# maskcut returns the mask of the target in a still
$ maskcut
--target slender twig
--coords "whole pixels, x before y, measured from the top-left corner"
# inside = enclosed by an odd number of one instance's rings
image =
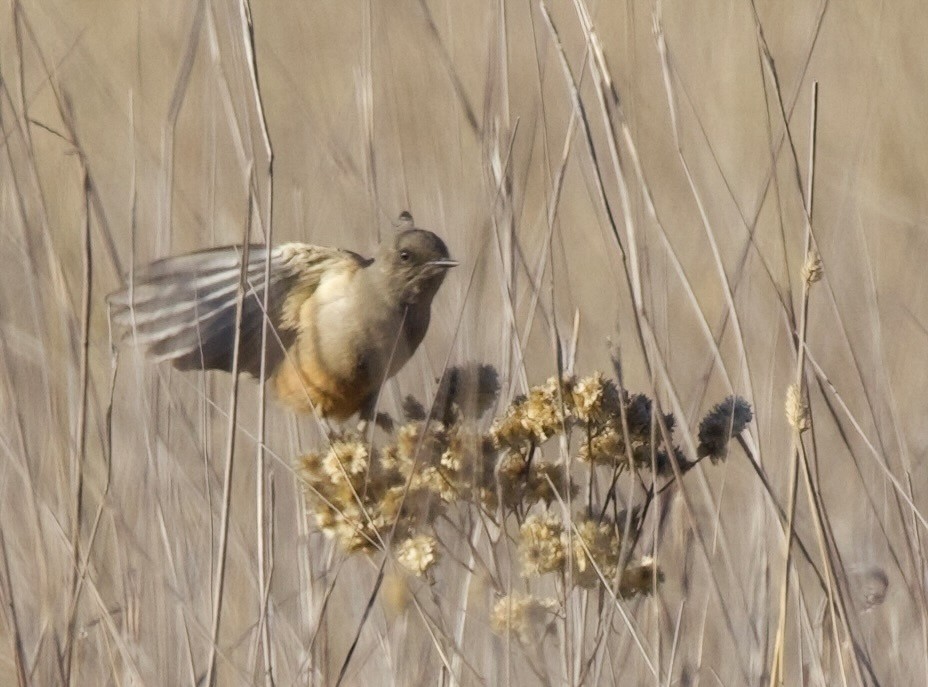
[[[268,559],[273,541],[268,535],[270,524],[269,518],[273,519],[273,509],[269,515],[266,505],[266,478],[268,473],[264,448],[266,425],[266,402],[267,356],[269,317],[262,317],[259,383],[259,398],[256,452],[256,480],[257,584],[259,600],[258,636],[261,646],[266,687],[274,687],[273,659],[268,610],[271,576]],[[252,93],[253,103],[258,113],[267,162],[267,183],[265,201],[265,212],[262,218],[265,252],[263,295],[263,313],[270,312],[270,279],[272,252],[273,220],[273,169],[274,157],[260,91],[254,32],[249,0],[241,0],[239,5],[243,44],[246,51]],[[261,209],[260,199],[256,198],[256,206]],[[257,193],[253,188],[248,193]]]
[[[784,681],[784,652],[791,558],[798,480],[798,473],[803,447],[801,434],[804,430],[805,418],[792,418],[792,443],[788,485],[789,489],[787,509],[787,528],[784,546],[784,557],[780,588],[778,621],[770,672],[770,685],[782,685]],[[796,397],[803,400],[806,396],[804,367],[809,303],[811,281],[803,277],[800,301],[800,316],[797,335],[798,340],[797,361],[794,379]],[[810,158],[809,191],[805,197],[806,223],[804,245],[804,262],[810,259],[812,250],[812,237],[811,224],[813,195],[814,147],[817,110],[817,84],[813,84],[811,120],[812,134],[810,141]],[[844,670],[841,662],[841,671],[845,682]]]
[[[231,514],[232,482],[235,448],[236,426],[238,407],[238,393],[242,315],[244,300],[246,292],[246,279],[249,261],[249,239],[251,227],[252,205],[252,196],[249,192],[248,216],[245,223],[239,281],[236,298],[235,327],[233,341],[233,357],[231,371],[231,382],[228,425],[225,452],[222,507],[220,518],[219,546],[216,557],[216,570],[213,585],[213,613],[208,663],[205,685],[212,687],[215,683],[216,658],[218,646],[222,610],[226,568],[228,539]],[[250,181],[252,177],[250,170],[248,176]]]
[[[89,338],[93,267],[91,239],[91,226],[89,202],[89,177],[86,167],[86,162],[80,154],[85,201],[84,210],[83,280],[81,317],[80,390],[79,404],[76,416],[77,430],[74,447],[74,460],[72,464],[72,478],[71,545],[72,557],[71,584],[71,598],[69,606],[68,631],[65,640],[65,661],[66,679],[70,685],[73,675],[73,654],[80,590],[82,511],[84,488],[84,465],[86,457],[87,408],[89,381]],[[69,114],[71,107],[65,102]]]

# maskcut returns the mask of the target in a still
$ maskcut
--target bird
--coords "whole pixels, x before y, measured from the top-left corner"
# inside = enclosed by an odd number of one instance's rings
[[[238,371],[259,377],[262,364],[262,328],[266,316],[268,325],[263,358],[266,377],[283,403],[300,412],[315,413],[323,419],[345,420],[358,413],[362,422],[373,419],[380,387],[403,367],[421,343],[429,327],[432,302],[450,268],[456,266],[443,240],[432,231],[416,227],[410,213],[403,211],[396,223],[396,230],[382,242],[371,259],[349,250],[295,242],[270,247],[249,243],[245,270],[241,266],[246,253],[242,245],[224,246],[162,259],[135,270],[126,287],[108,296],[111,316],[125,339],[131,338],[146,348],[149,358],[157,362],[169,361],[176,369],[233,371],[239,288],[243,277],[245,286],[240,317]],[[267,305],[265,313],[265,269],[269,260]]]

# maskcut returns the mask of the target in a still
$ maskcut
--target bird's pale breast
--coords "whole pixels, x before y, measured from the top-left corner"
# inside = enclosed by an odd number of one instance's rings
[[[302,303],[299,310],[299,334],[286,359],[278,370],[275,381],[276,390],[282,401],[302,411],[310,411],[314,407],[319,414],[344,419],[356,412],[379,387],[383,380],[398,371],[409,358],[415,347],[401,331],[405,322],[404,312],[381,301],[377,292],[368,288],[361,271],[327,274],[313,294]]]

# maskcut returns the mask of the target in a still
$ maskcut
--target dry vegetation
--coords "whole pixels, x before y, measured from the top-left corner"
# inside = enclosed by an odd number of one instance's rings
[[[921,356],[927,336],[928,152],[924,11],[897,3],[599,2],[585,0],[274,3],[243,0],[152,3],[10,0],[0,16],[0,685],[346,684],[905,685],[928,680],[925,375]],[[402,208],[444,237],[461,265],[441,289],[426,344],[381,395],[381,420],[367,435],[296,416],[273,403],[260,383],[149,365],[132,345],[116,346],[104,300],[138,264],[172,253],[232,242],[301,240],[370,252]]]

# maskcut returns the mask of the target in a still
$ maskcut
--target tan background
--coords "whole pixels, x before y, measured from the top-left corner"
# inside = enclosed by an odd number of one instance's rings
[[[813,226],[826,275],[810,295],[808,352],[835,388],[811,385],[818,487],[853,596],[878,567],[890,583],[883,604],[851,608],[859,640],[881,684],[916,684],[927,674],[924,525],[907,501],[928,511],[924,469],[928,284],[925,274],[928,164],[926,18],[919,2],[760,2],[664,2],[598,2],[589,6],[622,107],[609,111],[630,196],[627,222],[578,13],[571,2],[547,3],[587,113],[593,145],[623,245],[637,251],[654,380],[644,367],[623,262],[596,189],[594,167],[581,124],[572,136],[554,223],[547,223],[573,105],[551,30],[534,2],[256,2],[252,6],[260,94],[273,150],[273,239],[335,244],[369,254],[403,208],[443,236],[462,264],[443,287],[425,347],[388,388],[388,407],[404,393],[428,394],[446,361],[482,360],[500,366],[508,395],[555,373],[554,341],[569,342],[574,313],[579,313],[578,371],[610,370],[610,344],[620,351],[629,388],[657,393],[690,433],[711,405],[734,390],[755,405],[752,437],[780,500],[786,502],[791,440],[782,405],[796,366],[792,331],[800,302],[812,82],[819,82]],[[68,632],[74,464],[84,454],[82,540],[90,561],[76,616],[76,684],[191,684],[206,670],[229,384],[223,375],[186,375],[148,365],[130,346],[113,355],[104,298],[134,264],[177,252],[241,240],[247,224],[249,174],[255,188],[254,238],[260,240],[268,210],[268,168],[238,4],[232,2],[8,2],[0,11],[0,508],[4,557],[0,684],[15,684],[16,641],[35,685],[61,681],[60,647]],[[763,683],[776,625],[784,542],[772,507],[741,455],[687,477],[693,517],[677,501],[655,551],[668,579],[659,595],[627,606],[667,684]],[[306,523],[288,461],[320,442],[311,424],[270,403],[267,428],[274,488],[274,574],[269,597],[277,684],[332,683],[367,600],[375,569],[362,559],[346,559]],[[220,684],[256,684],[255,456],[257,384],[242,382],[226,611],[220,639]],[[349,684],[415,684],[448,680],[426,622],[412,609],[397,617],[377,606],[346,678]],[[489,594],[477,585],[466,598],[451,564],[435,589],[418,590],[435,627],[448,629],[467,608],[465,684],[537,681],[485,625]],[[815,676],[816,655],[838,684],[828,622],[804,628],[798,608],[818,619],[823,596],[800,562],[791,595],[787,649],[788,685]],[[625,625],[615,618],[600,665],[603,683],[644,684],[651,679]],[[90,305],[85,450],[81,452],[83,298]],[[809,543],[816,542],[807,497],[800,488],[797,528]],[[81,159],[89,178],[90,282],[85,282],[85,198]],[[555,660],[546,668],[552,684],[564,682]],[[658,24],[666,41],[667,63],[660,61]],[[713,365],[714,339],[725,368]]]

